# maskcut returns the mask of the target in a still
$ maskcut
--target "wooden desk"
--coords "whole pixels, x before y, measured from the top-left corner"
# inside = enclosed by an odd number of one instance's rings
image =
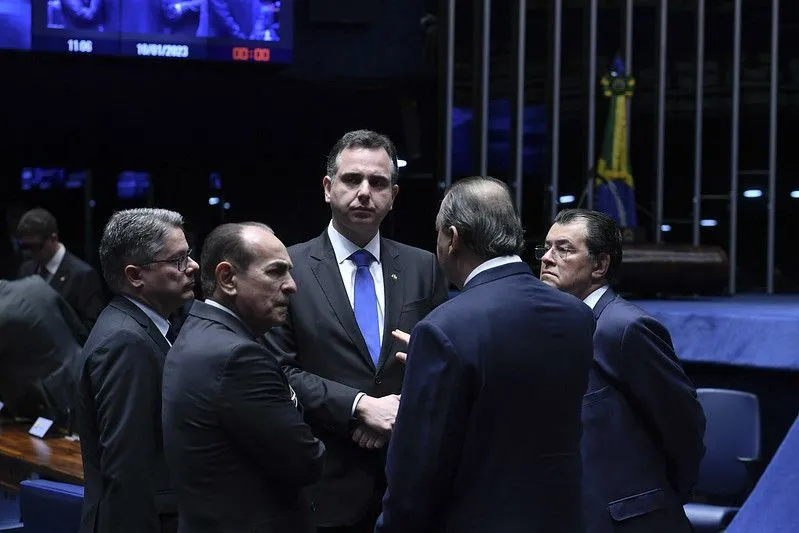
[[[4,421],[0,424],[0,486],[8,490],[17,492],[21,481],[29,478],[34,473],[46,478],[62,482],[83,485],[82,461],[79,442],[69,440],[57,435],[43,440],[32,436],[27,433],[31,423],[20,423]]]

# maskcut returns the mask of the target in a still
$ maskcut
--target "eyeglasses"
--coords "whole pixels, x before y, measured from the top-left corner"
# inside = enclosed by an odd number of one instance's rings
[[[534,251],[536,260],[541,261],[548,252],[554,248],[552,255],[564,261],[570,254],[579,252],[570,246],[561,244],[558,244],[553,247],[549,245],[539,245],[534,248]]]
[[[192,249],[189,249],[186,253],[174,258],[162,260],[155,260],[140,264],[139,266],[145,266],[153,264],[164,263],[173,264],[181,273],[187,269]]]

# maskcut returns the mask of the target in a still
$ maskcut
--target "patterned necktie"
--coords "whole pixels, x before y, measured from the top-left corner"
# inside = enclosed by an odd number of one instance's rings
[[[377,366],[380,353],[380,341],[377,300],[374,280],[369,269],[370,264],[375,260],[374,256],[368,251],[362,249],[353,253],[350,258],[356,266],[354,293],[354,312],[356,320],[361,331],[373,362]]]

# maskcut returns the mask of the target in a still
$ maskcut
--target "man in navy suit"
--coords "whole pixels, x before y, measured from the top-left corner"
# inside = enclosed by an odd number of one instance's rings
[[[463,291],[433,311],[412,330],[398,416],[388,450],[386,493],[375,533],[494,533],[575,533],[583,531],[580,500],[580,410],[592,357],[593,315],[577,299],[542,284],[518,255],[525,244],[522,227],[505,183],[489,178],[471,178],[457,182],[443,199],[436,221],[438,259],[447,277]]]
[[[296,291],[287,250],[269,227],[259,223],[224,224],[211,231],[203,246],[201,272],[204,293],[209,297],[203,302],[195,302],[166,360],[163,381],[163,420],[165,453],[179,503],[181,533],[251,532],[256,533],[314,533],[316,528],[304,487],[320,479],[324,457],[324,447],[303,420],[295,395],[277,360],[265,348],[260,338],[267,330],[287,320],[289,295]]]
[[[588,533],[684,533],[692,530],[681,505],[689,499],[698,475],[699,464],[704,452],[705,418],[693,385],[685,374],[674,351],[669,333],[662,324],[616,294],[609,286],[622,261],[622,235],[612,218],[599,212],[571,208],[559,213],[546,238],[545,246],[536,248],[536,256],[541,262],[541,281],[583,299],[598,318],[594,339],[595,355],[583,408],[584,514]]]
[[[139,208],[116,212],[105,226],[99,249],[100,259],[105,279],[115,296],[100,315],[77,361],[77,409],[85,485],[80,533],[172,533],[177,530],[177,507],[164,457],[161,417],[162,374],[166,356],[176,333],[167,318],[194,297],[194,277],[197,269],[183,231],[183,217],[178,213],[162,209]]]
[[[446,298],[446,286],[432,253],[383,238],[378,229],[390,210],[399,188],[396,148],[388,138],[372,131],[360,130],[344,134],[328,155],[327,172],[322,181],[325,201],[331,205],[332,221],[317,238],[288,248],[298,291],[290,296],[289,315],[284,326],[271,329],[265,339],[272,352],[279,358],[304,407],[306,417],[316,436],[325,443],[327,452],[322,480],[311,489],[319,530],[331,533],[361,533],[373,530],[385,488],[383,446],[391,434],[398,406],[404,368],[394,355],[401,346],[390,334],[393,329],[407,331]]]
[[[88,264],[70,252],[59,239],[59,232],[55,217],[45,209],[36,208],[28,211],[21,217],[16,230],[19,246],[28,259],[20,265],[18,277],[21,278],[36,274],[40,275],[46,281],[71,305],[89,332],[106,304],[105,295],[100,278],[95,270]]]

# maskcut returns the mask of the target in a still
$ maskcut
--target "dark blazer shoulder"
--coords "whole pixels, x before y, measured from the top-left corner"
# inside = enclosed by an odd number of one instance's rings
[[[69,251],[70,250],[66,250],[62,263],[63,266],[67,266],[72,273],[79,274],[83,274],[91,272],[94,272],[94,268],[85,261]]]

